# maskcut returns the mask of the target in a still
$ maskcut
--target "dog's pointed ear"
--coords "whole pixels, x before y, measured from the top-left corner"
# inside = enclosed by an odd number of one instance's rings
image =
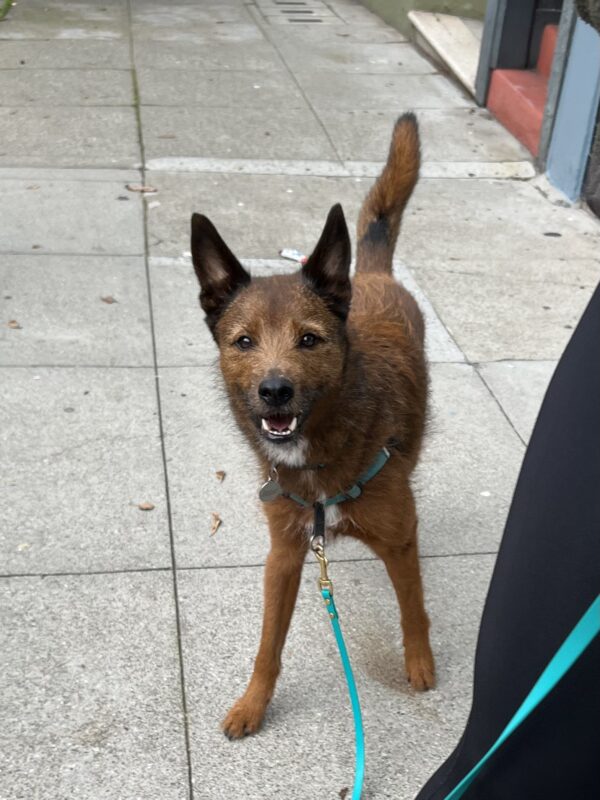
[[[322,233],[317,245],[302,269],[303,278],[315,292],[324,299],[331,311],[344,321],[348,315],[351,298],[351,285],[349,273],[351,260],[351,244],[348,230],[341,204],[336,204],[330,210]]]
[[[237,291],[250,283],[251,277],[232,253],[208,218],[203,215],[194,213],[191,220],[191,249],[193,265],[201,287],[200,303],[205,313],[208,326],[213,331],[221,313]]]

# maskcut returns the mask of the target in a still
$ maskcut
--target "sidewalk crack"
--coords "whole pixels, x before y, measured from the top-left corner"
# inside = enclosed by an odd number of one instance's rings
[[[172,510],[166,453],[164,428],[159,380],[155,380],[155,387],[162,462],[165,487],[165,495],[171,558],[171,569],[175,614],[175,620],[181,696],[181,709],[187,769],[188,800],[194,800],[194,792],[189,721],[190,717],[187,703],[185,668],[183,651],[181,613],[178,590],[176,552],[174,538]],[[127,0],[128,30],[135,111],[141,158],[141,179],[143,185],[146,179],[146,160],[140,102],[140,92],[135,60],[135,46],[133,37],[132,10],[132,0]],[[158,377],[159,372],[157,354],[156,336],[149,259],[148,206],[143,199],[144,258],[154,370]]]

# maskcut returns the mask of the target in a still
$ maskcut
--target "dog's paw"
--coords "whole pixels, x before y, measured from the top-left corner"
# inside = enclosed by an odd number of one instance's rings
[[[222,730],[229,740],[238,739],[256,732],[260,728],[265,712],[265,705],[254,703],[243,696],[235,703],[226,716],[222,724]]]
[[[414,690],[419,691],[425,691],[434,688],[435,684],[435,669],[433,656],[428,646],[419,652],[413,652],[406,655],[406,666],[407,676],[410,683]]]

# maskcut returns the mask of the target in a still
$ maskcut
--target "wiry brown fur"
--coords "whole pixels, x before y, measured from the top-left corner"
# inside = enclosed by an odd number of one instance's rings
[[[365,487],[360,499],[339,504],[327,535],[348,535],[360,539],[382,558],[395,589],[401,610],[407,676],[417,691],[434,685],[434,670],[417,555],[417,516],[409,477],[418,460],[425,424],[427,389],[423,318],[413,297],[392,278],[392,257],[402,213],[417,179],[419,166],[418,129],[413,115],[403,115],[396,125],[387,166],[366,199],[360,215],[357,273],[352,283],[349,315],[349,242],[341,209],[333,208],[322,236],[307,266],[297,274],[250,280],[205,218],[194,215],[192,250],[202,289],[202,301],[220,351],[220,364],[233,413],[241,429],[259,455],[265,480],[275,454],[280,485],[312,502],[333,495],[352,485],[386,443],[394,441],[389,462]],[[261,642],[249,686],[224,720],[224,730],[232,739],[258,730],[280,671],[281,655],[296,598],[312,522],[312,512],[283,497],[265,506],[272,543],[265,570],[265,608]],[[265,412],[257,387],[266,375],[284,375],[296,389],[288,410],[303,420],[297,450],[278,450],[292,445],[266,446],[260,437],[260,415]],[[306,465],[323,464],[322,470],[292,468],[279,453],[294,452]],[[307,330],[320,338],[316,348],[302,349],[297,343]],[[254,346],[242,351],[235,344],[242,335],[250,338]]]

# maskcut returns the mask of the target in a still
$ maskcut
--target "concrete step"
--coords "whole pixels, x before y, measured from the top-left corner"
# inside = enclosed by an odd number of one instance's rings
[[[483,22],[451,15],[419,11],[410,11],[408,17],[415,31],[416,41],[427,53],[444,66],[458,79],[471,95],[475,95],[475,81],[478,63],[483,26]]]

